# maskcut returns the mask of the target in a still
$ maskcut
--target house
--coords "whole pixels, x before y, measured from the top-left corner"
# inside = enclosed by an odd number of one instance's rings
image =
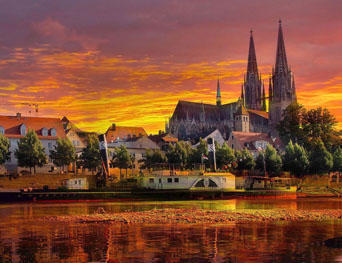
[[[108,151],[109,151],[108,155],[110,160],[113,158],[114,150],[115,152],[115,147],[119,147],[122,145],[126,146],[127,149],[131,156],[135,158],[135,162],[133,168],[138,169],[140,166],[139,160],[143,159],[146,152],[146,149],[160,149],[160,147],[153,141],[148,137],[146,136],[141,136],[143,137],[138,137],[130,138],[125,140],[119,139],[116,140],[111,142],[107,142],[108,146]]]
[[[169,145],[174,144],[175,144],[178,142],[178,138],[173,136],[172,134],[168,133],[160,133],[156,135],[150,135],[149,138],[153,141],[159,146],[162,151],[167,151],[169,147]]]
[[[10,151],[11,153],[10,158],[5,164],[5,168],[10,171],[14,172],[18,172],[24,168],[18,168],[18,162],[14,155],[15,150],[17,149],[18,141],[22,138],[27,134],[28,129],[33,129],[37,133],[38,137],[42,144],[48,157],[50,156],[50,150],[54,149],[54,147],[58,138],[66,138],[65,132],[61,120],[58,118],[30,117],[22,116],[19,112],[14,116],[0,116],[0,133],[4,134],[10,141]],[[38,173],[52,172],[54,169],[54,165],[49,157],[48,159],[48,163],[41,168],[37,168]]]
[[[130,139],[133,138],[145,136],[147,137],[148,136],[145,130],[141,127],[135,127],[117,126],[116,124],[112,124],[108,129],[106,132],[106,137],[107,143],[113,142],[119,139],[124,140]]]
[[[213,138],[215,142],[216,142],[221,146],[223,145],[225,141],[221,133],[218,129],[215,129],[215,130],[200,134],[200,137],[198,137],[196,136],[195,138],[191,139],[193,149],[194,148],[196,148],[199,144],[199,138],[201,138],[205,141],[207,141],[208,138]]]
[[[241,132],[233,131],[230,135],[227,142],[228,146],[234,149],[235,150],[242,150],[246,148],[251,152],[255,159],[258,155],[258,148],[265,149],[268,144],[272,145],[275,148],[279,150],[283,147],[283,145],[279,138],[274,138],[269,135],[270,134],[263,133],[259,133]]]

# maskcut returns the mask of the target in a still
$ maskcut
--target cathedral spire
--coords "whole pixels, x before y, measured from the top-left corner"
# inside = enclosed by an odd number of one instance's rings
[[[258,72],[256,56],[254,41],[253,36],[253,31],[251,28],[250,33],[249,51],[248,58],[247,73],[247,77],[248,79],[248,75],[251,73],[258,77]]]
[[[245,105],[245,100],[244,92],[243,88],[244,90],[244,86],[242,83],[241,90],[241,100],[243,105]]]
[[[218,75],[217,86],[217,90],[216,101],[216,105],[219,106],[221,105],[221,95],[220,86],[219,77]]]
[[[269,95],[268,93],[269,101],[269,106],[272,100],[273,95],[272,84],[272,78],[270,75],[269,82]]]
[[[267,110],[266,100],[265,89],[264,80],[263,82],[263,87],[262,102],[262,108],[261,110],[266,112]]]
[[[282,22],[280,18],[279,20],[278,39],[277,47],[276,56],[275,73],[278,73],[283,72],[287,74],[288,72],[288,67],[286,53],[284,40],[282,28]]]
[[[295,82],[294,78],[294,74],[292,72],[292,91],[294,100],[297,100],[296,91]]]

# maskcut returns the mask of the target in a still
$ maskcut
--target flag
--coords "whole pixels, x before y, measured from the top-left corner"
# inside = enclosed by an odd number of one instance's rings
[[[202,159],[204,160],[208,160],[208,157],[206,155],[202,154]]]

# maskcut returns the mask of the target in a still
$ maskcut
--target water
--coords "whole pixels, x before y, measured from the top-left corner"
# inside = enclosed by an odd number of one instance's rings
[[[216,263],[227,262],[342,262],[342,249],[329,248],[324,245],[323,241],[329,238],[342,236],[342,220],[315,222],[278,222],[234,223],[222,225],[185,225],[167,224],[163,225],[89,224],[60,224],[37,221],[41,216],[84,214],[93,214],[100,206],[109,212],[140,211],[163,208],[191,208],[195,207],[220,210],[237,209],[342,209],[342,201],[338,199],[303,199],[298,200],[250,200],[167,202],[84,203],[54,204],[24,204],[0,205],[0,262],[113,262],[117,263],[136,262],[212,262]]]

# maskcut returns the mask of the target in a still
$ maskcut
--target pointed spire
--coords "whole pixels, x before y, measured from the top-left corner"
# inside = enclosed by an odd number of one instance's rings
[[[276,58],[275,71],[276,73],[283,72],[287,73],[288,71],[288,67],[286,53],[285,46],[282,29],[281,19],[279,19],[278,41],[277,46]]]
[[[294,73],[292,73],[292,88],[291,86],[292,90],[293,98],[295,100],[297,100],[296,94],[296,90],[294,77]]]
[[[241,100],[243,105],[245,105],[245,101],[244,90],[244,86],[242,83],[241,90]]]
[[[221,95],[220,86],[219,77],[218,75],[217,86],[217,90],[216,101],[216,105],[219,106],[221,105]]]
[[[272,83],[272,79],[270,75],[269,82],[269,95],[268,93],[269,99],[269,105],[271,101],[272,101],[273,95]]]
[[[248,75],[250,74],[248,73],[252,73],[256,76],[258,76],[258,72],[256,56],[254,41],[253,36],[253,32],[251,29],[250,34],[249,52],[248,57],[247,74]],[[248,76],[247,77],[248,79]]]
[[[266,100],[265,89],[264,80],[263,82],[263,87],[262,102],[262,108],[261,110],[266,112],[267,110]]]

